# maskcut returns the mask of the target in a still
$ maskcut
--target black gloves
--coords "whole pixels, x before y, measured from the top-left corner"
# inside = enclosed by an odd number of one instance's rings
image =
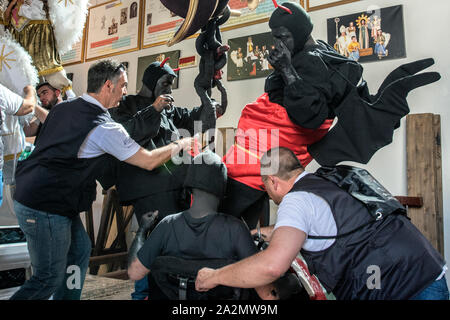
[[[131,246],[128,253],[128,267],[137,256],[137,253],[143,245],[147,237],[147,234],[152,230],[156,223],[158,214],[158,211],[145,213],[141,218],[139,224],[140,226],[138,230]]]

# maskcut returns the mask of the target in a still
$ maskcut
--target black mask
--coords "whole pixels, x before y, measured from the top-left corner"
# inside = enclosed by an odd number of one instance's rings
[[[273,12],[270,18],[269,22],[269,26],[272,30],[279,27],[286,27],[290,31],[294,38],[294,53],[298,52],[302,50],[310,35],[313,29],[313,25],[310,17],[308,14],[299,4],[291,2],[286,2],[281,5],[288,8],[292,11],[292,15],[279,7]]]

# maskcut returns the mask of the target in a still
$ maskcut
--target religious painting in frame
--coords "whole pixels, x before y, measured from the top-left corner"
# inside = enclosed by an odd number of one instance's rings
[[[308,12],[311,11],[319,10],[341,5],[359,1],[361,0],[305,0],[306,4],[306,7],[305,7]]]
[[[391,59],[406,58],[406,53],[403,14],[403,5],[392,6],[392,7],[372,9],[348,15],[334,17],[327,19],[327,41],[332,46],[342,55],[354,60],[363,63]]]
[[[107,57],[132,51],[139,50],[140,46],[140,23],[141,15],[140,13],[142,2],[141,0],[115,0],[94,6],[89,9],[86,40],[86,61]]]
[[[161,62],[168,57],[171,58],[165,63],[173,69],[177,69],[179,64],[180,50],[175,50],[141,57],[138,58],[138,63],[136,83],[136,93],[139,92],[142,86],[142,79],[145,71],[148,66],[152,63],[157,61]],[[174,81],[172,88],[177,90],[179,82],[179,71],[176,71],[177,76]]]
[[[61,55],[61,61],[63,66],[68,66],[79,63],[83,63],[84,61],[85,47],[85,35],[86,29],[84,29],[82,38],[79,41],[72,45],[72,49]]]
[[[229,0],[228,4],[232,10],[240,11],[240,16],[231,16],[227,22],[221,27],[221,31],[225,31],[260,23],[263,23],[268,21],[272,13],[275,9],[273,2],[270,0],[266,0],[262,1],[258,0],[250,0],[246,1],[236,0]],[[286,1],[298,3],[304,7],[304,0],[284,0]],[[256,7],[257,7],[252,10],[251,11],[251,7]],[[280,5],[283,1],[279,0]]]
[[[227,71],[227,80],[229,81],[267,77],[274,70],[267,60],[270,51],[273,48],[274,42],[271,32],[257,34],[227,40],[230,47],[228,52]]]

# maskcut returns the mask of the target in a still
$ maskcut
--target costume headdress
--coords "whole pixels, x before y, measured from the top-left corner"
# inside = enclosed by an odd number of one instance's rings
[[[313,24],[309,15],[299,4],[292,2],[286,2],[281,5],[276,4],[275,0],[272,1],[277,5],[269,20],[269,27],[272,29],[280,27],[285,27],[291,32],[294,40],[294,53],[302,50],[311,33],[313,28]]]
[[[170,66],[166,63],[171,57],[167,57],[161,62],[157,61],[150,64],[146,69],[144,73],[142,81],[145,86],[152,91],[153,91],[155,87],[158,80],[163,76],[167,74],[177,77],[175,72],[179,70],[179,68],[175,69],[170,68]]]

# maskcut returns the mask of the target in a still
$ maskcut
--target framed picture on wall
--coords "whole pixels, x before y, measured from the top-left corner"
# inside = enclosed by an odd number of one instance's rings
[[[177,69],[179,64],[180,50],[173,50],[175,51],[164,52],[150,55],[138,58],[138,63],[136,83],[136,92],[139,92],[142,86],[142,78],[147,67],[152,63],[157,61],[161,62],[168,57],[171,58],[165,63],[173,69]],[[172,89],[177,89],[179,84],[179,71],[176,71],[177,76],[174,81]]]
[[[132,51],[139,50],[140,46],[140,13],[142,0],[115,0],[94,6],[89,9],[86,40],[86,61],[107,57]]]
[[[255,24],[267,22],[275,8],[273,2],[269,0],[264,1],[254,0],[243,1],[239,0],[229,0],[228,4],[232,10],[240,11],[240,16],[231,16],[227,22],[221,27],[221,30],[224,31],[230,30]],[[287,1],[294,2],[298,3],[304,7],[305,0],[284,0]],[[285,1],[278,1],[280,4]]]
[[[61,56],[61,61],[63,66],[67,66],[79,63],[83,63],[84,61],[85,45],[85,41],[86,29],[83,30],[83,35],[82,39],[73,45],[72,46],[71,50],[62,55]]]
[[[274,44],[273,38],[271,32],[257,34],[227,40],[230,47],[228,52],[227,73],[227,80],[230,81],[266,77],[270,74],[273,70],[267,59]]]
[[[324,9],[329,8],[335,6],[347,4],[352,2],[361,1],[359,0],[305,0],[306,4],[306,7],[305,7],[307,11],[312,11]]]
[[[327,19],[327,27],[328,43],[332,46],[342,55],[359,62],[367,62],[391,59],[405,58],[406,54],[403,15],[403,5],[399,5],[365,12],[359,12],[349,15],[334,17]]]
[[[146,48],[166,44],[167,41],[172,38],[176,31],[183,22],[184,19],[171,12],[158,0],[145,0],[143,16],[142,44],[142,48]]]

